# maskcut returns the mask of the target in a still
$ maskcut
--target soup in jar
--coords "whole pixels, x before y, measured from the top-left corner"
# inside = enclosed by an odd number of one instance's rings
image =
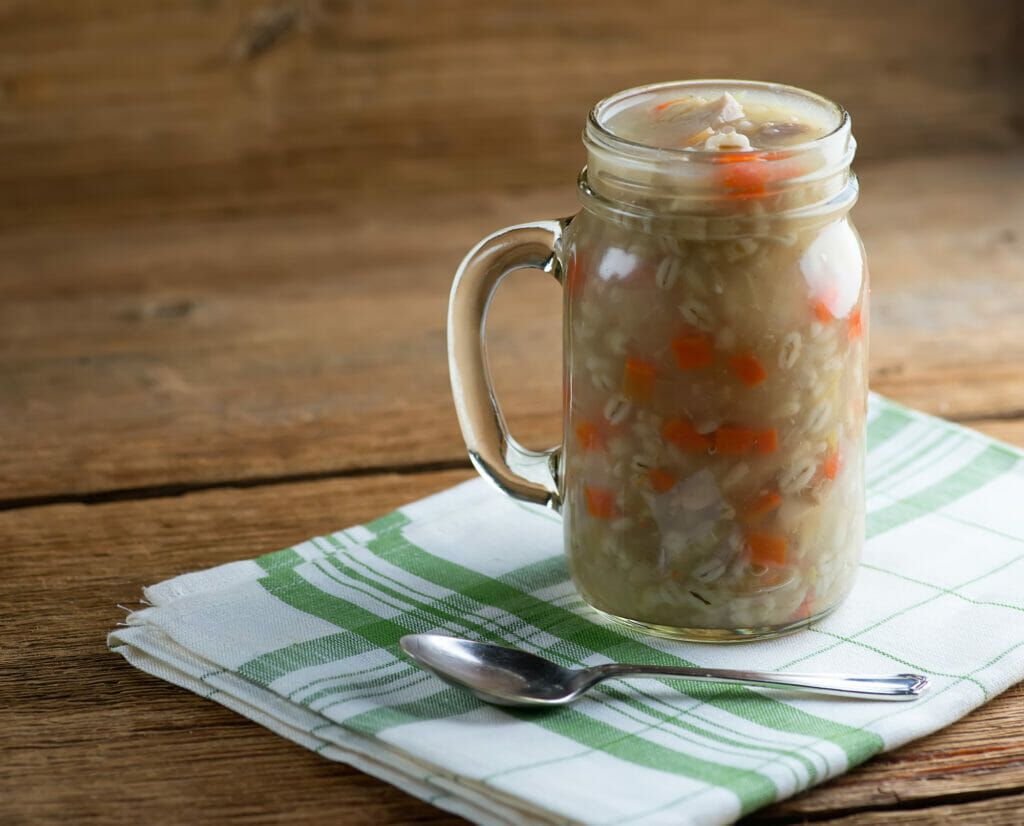
[[[823,146],[848,121],[840,108],[807,93],[759,84],[703,83],[656,86],[619,96],[596,108],[587,132],[589,164],[581,181],[583,208],[564,234],[566,421],[562,475],[566,546],[571,574],[584,599],[613,618],[671,636],[722,641],[780,633],[800,627],[836,607],[852,586],[864,537],[867,275],[861,243],[846,214],[856,192],[847,169],[853,146],[839,149],[839,161]]]

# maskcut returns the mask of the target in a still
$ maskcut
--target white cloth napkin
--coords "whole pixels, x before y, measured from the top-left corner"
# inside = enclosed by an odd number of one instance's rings
[[[943,727],[1024,677],[1024,453],[971,431],[872,397],[869,424],[867,548],[855,591],[839,611],[809,630],[786,638],[741,646],[702,646],[641,637],[605,623],[579,599],[566,577],[559,518],[515,503],[476,479],[362,525],[271,554],[181,576],[144,589],[149,604],[109,636],[110,647],[147,672],[208,697],[329,758],[349,763],[428,801],[482,824],[720,824],[830,778],[883,751]],[[531,713],[488,706],[412,665],[396,646],[402,634],[432,630],[513,644],[571,665],[627,661],[773,670],[874,673],[919,672],[931,677],[932,689],[910,704],[840,700],[765,689],[652,680],[606,683],[569,708]]]

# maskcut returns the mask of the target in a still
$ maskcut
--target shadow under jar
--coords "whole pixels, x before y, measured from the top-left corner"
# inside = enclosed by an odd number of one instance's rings
[[[641,87],[612,96],[594,107],[583,134],[589,160],[578,181],[582,211],[570,220],[518,226],[485,239],[464,261],[453,290],[449,324],[450,356],[457,411],[477,469],[511,495],[562,511],[568,567],[579,593],[595,608],[617,621],[666,637],[722,643],[775,636],[802,628],[838,606],[853,585],[863,543],[868,279],[862,245],[848,217],[858,191],[850,166],[855,147],[846,111],[819,96],[789,87],[742,81],[695,81]],[[480,346],[484,315],[498,281],[513,269],[532,266],[554,273],[564,286],[564,446],[541,454],[526,450],[512,440],[494,400]]]

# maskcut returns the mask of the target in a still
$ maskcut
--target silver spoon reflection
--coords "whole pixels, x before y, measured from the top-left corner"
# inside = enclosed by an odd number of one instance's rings
[[[926,677],[914,674],[846,676],[827,674],[802,674],[611,663],[580,669],[565,668],[537,655],[510,647],[435,634],[414,634],[401,637],[398,645],[415,662],[448,682],[467,689],[483,701],[504,706],[553,706],[571,703],[602,680],[623,677],[672,677],[703,682],[718,682],[791,689],[852,698],[903,701],[916,699],[929,685]]]

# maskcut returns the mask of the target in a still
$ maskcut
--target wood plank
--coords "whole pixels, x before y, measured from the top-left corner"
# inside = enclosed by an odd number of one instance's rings
[[[527,1],[509,4],[438,0],[424,16],[401,0],[359,3],[267,0],[148,4],[36,0],[0,9],[0,188],[0,226],[28,226],[259,209],[281,214],[314,206],[326,208],[385,192],[404,198],[432,197],[441,192],[558,186],[580,162],[579,131],[590,105],[618,89],[676,77],[747,76],[802,85],[832,97],[852,111],[865,160],[1020,147],[1022,138],[1021,62],[1016,58],[1023,11],[1015,0],[990,0],[981,14],[969,0],[864,1],[854,5],[803,0],[740,0],[715,4],[654,0],[640,14],[631,4]]]
[[[874,278],[872,385],[879,392],[1024,446],[1024,278],[1024,97],[1019,45],[1024,5],[1008,0],[987,3],[867,0],[854,6],[805,0],[712,4],[655,0],[644,11],[615,3],[487,4],[439,0],[428,15],[399,0],[362,4],[315,0],[223,0],[170,4],[38,1],[0,6],[0,507],[36,499],[141,495],[145,498],[0,511],[5,563],[0,602],[5,638],[0,665],[0,819],[12,822],[126,822],[145,812],[163,822],[463,823],[372,778],[320,758],[210,702],[141,674],[107,651],[102,638],[145,582],[263,552],[373,516],[469,476],[449,397],[442,338],[448,282],[465,249],[497,226],[575,211],[571,181],[583,157],[578,133],[588,106],[608,92],[651,79],[712,74],[761,76],[812,87],[848,105],[854,117],[864,195],[855,215],[869,250]],[[962,721],[751,818],[760,823],[1018,823],[1024,804],[1024,687],[1018,685]],[[539,447],[559,438],[558,290],[551,282],[524,276],[503,288],[489,335],[499,391],[518,437]],[[176,497],[159,491],[205,485],[220,488]]]
[[[0,466],[0,499],[79,494],[145,486],[188,485],[465,461],[446,376],[444,329],[448,284],[460,258],[479,238],[503,225],[575,211],[570,179],[561,188],[521,194],[439,198],[431,203],[379,201],[306,217],[162,221],[122,228],[45,229],[0,236]],[[1024,155],[967,156],[862,166],[862,200],[855,210],[873,267],[872,385],[895,399],[946,417],[992,422],[997,432],[1023,446],[1018,423],[1024,410],[1024,338],[1018,334],[1024,311]],[[559,441],[559,297],[553,281],[523,273],[503,288],[490,322],[491,356],[500,397],[517,436],[538,448]]]
[[[122,615],[115,605],[137,601],[142,586],[183,572],[252,556],[377,516],[397,506],[470,477],[469,470],[439,473],[379,476],[260,487],[244,491],[225,489],[150,500],[37,507],[0,513],[0,535],[6,536],[5,575],[0,582],[0,619],[6,632],[0,669],[0,735],[0,809],[6,822],[57,822],[72,814],[76,822],[127,822],[148,811],[162,822],[309,822],[324,817],[351,824],[454,823],[459,821],[353,770],[332,763],[267,732],[217,705],[140,673],[106,650],[103,638]],[[1024,785],[1024,726],[1019,713],[1024,687],[1017,686],[951,727],[875,760],[809,793],[766,810],[754,822],[795,823],[870,809],[850,822],[891,822],[906,801],[959,814],[957,799],[986,798],[996,819],[1004,795],[1019,795]]]
[[[1019,419],[1024,415],[1024,341],[1020,326],[1024,308],[1024,192],[1000,188],[999,178],[1024,181],[1024,153],[1006,157],[1000,167],[975,166],[967,160],[953,156],[940,163],[929,161],[868,165],[861,169],[863,201],[855,210],[856,222],[865,241],[872,269],[872,387],[905,403],[942,416],[968,421],[1011,415]]]
[[[1014,418],[1012,419],[987,419],[973,420],[969,423],[971,427],[992,437],[1020,447],[1024,447],[1024,418]]]
[[[1024,791],[1024,748],[1020,710],[1024,695],[1024,685],[1018,684],[990,703],[953,725],[895,751],[880,755],[851,772],[833,780],[821,787],[762,810],[754,819],[766,821],[817,819],[832,812],[872,810],[861,822],[875,822],[877,811],[892,808],[911,818],[910,809],[942,802],[959,803],[982,798],[991,803],[992,796]],[[887,823],[888,819],[879,817],[878,822]],[[995,805],[993,812],[1002,811]],[[907,823],[922,822],[908,819]]]
[[[1024,805],[1024,795],[1012,794],[970,802],[956,802],[917,809],[900,809],[892,811],[867,811],[819,820],[815,818],[814,823],[826,826],[932,826],[938,824],[955,824],[959,826],[1019,826]],[[799,823],[808,821],[791,820],[766,821],[760,822]],[[755,816],[749,822],[759,822]]]
[[[7,823],[55,823],[71,817],[76,823],[125,823],[147,818],[166,823],[241,823],[312,822],[326,818],[348,824],[427,823],[446,826],[463,822],[347,767],[326,760],[251,723],[224,708],[136,671],[105,648],[105,635],[123,615],[115,605],[137,603],[143,586],[183,572],[259,554],[386,513],[394,507],[467,478],[469,471],[412,476],[388,475],[344,482],[266,487],[257,491],[220,491],[163,500],[38,508],[0,513],[0,535],[5,537],[5,575],[0,585],[0,619],[6,632],[0,670],[0,746],[0,819]]]
[[[427,216],[414,204],[392,212],[283,221],[229,221],[214,229],[194,223],[62,236],[60,244],[47,232],[0,240],[0,383],[0,440],[5,446],[0,497],[274,476],[465,459],[452,408],[445,355],[444,326],[450,278],[462,255],[481,236],[516,216],[573,210],[571,188],[554,196],[449,202]],[[525,408],[554,424],[559,400],[557,364],[559,295],[552,281],[541,313],[525,297],[503,303],[494,321],[496,369],[513,364],[528,347],[536,377],[525,379],[509,402],[513,415]],[[512,347],[511,325],[521,325]]]

